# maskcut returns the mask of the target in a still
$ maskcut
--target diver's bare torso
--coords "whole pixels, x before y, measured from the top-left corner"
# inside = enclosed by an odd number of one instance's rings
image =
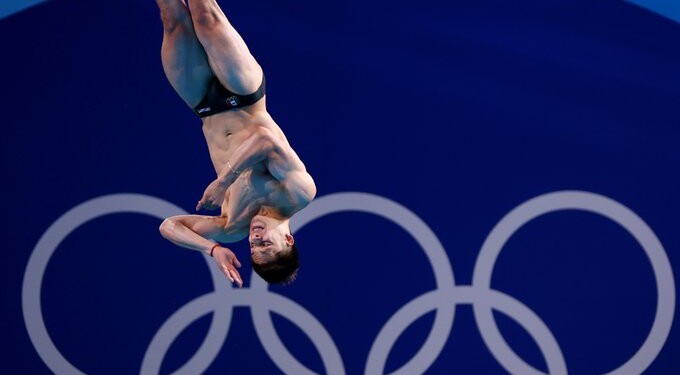
[[[255,216],[262,206],[270,206],[277,207],[283,212],[292,214],[297,210],[290,201],[280,182],[271,175],[263,162],[241,172],[236,180],[227,190],[221,208],[221,216],[227,218],[227,224],[220,238],[223,242],[235,242],[247,237],[251,219]],[[267,112],[264,98],[251,106],[219,113],[203,119],[203,131],[208,147],[212,162],[217,174],[225,168],[237,147],[255,131],[260,126],[267,128],[287,143],[286,139],[282,131]]]
[[[312,178],[278,126],[267,112],[263,72],[242,38],[227,19],[217,2],[212,0],[157,0],[163,24],[163,40],[161,51],[163,69],[171,85],[183,100],[203,121],[203,131],[217,176],[205,189],[201,198],[197,203],[196,210],[221,208],[221,215],[177,215],[165,219],[159,229],[163,237],[179,246],[198,251],[213,257],[227,278],[241,286],[242,281],[237,270],[240,264],[234,252],[214,241],[225,243],[236,242],[248,236],[251,220],[263,216],[278,216],[281,229],[271,231],[275,238],[280,233],[280,246],[292,246],[292,236],[283,234],[291,216],[308,204],[316,196],[316,187]],[[267,228],[259,227],[259,234]]]

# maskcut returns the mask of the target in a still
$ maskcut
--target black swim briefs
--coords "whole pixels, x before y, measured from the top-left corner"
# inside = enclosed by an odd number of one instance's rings
[[[210,83],[206,94],[199,104],[194,108],[194,112],[201,118],[233,109],[252,105],[262,98],[265,94],[265,79],[263,75],[262,83],[259,88],[254,93],[247,95],[240,95],[233,93],[227,89],[220,83],[216,77],[213,77]]]

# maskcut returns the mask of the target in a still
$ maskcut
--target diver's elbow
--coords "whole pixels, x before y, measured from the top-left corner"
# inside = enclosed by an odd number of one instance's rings
[[[166,218],[161,224],[159,227],[159,231],[162,237],[166,239],[170,239],[173,237],[175,224],[176,224],[175,220],[172,218]]]

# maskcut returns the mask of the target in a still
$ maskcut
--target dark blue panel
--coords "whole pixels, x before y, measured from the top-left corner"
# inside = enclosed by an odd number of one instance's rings
[[[386,374],[402,367],[433,337],[443,337],[442,345],[433,344],[412,373],[525,374],[503,360],[496,342],[482,336],[490,326],[477,321],[471,305],[496,304],[493,315],[508,346],[525,362],[544,372],[562,358],[570,374],[600,374],[614,370],[635,356],[656,321],[676,323],[657,332],[661,342],[640,357],[647,375],[680,372],[680,336],[672,302],[668,317],[655,317],[657,301],[666,302],[675,277],[654,271],[659,264],[679,273],[680,153],[680,24],[625,1],[301,1],[219,2],[267,73],[269,110],[315,178],[319,190],[318,207],[328,207],[339,192],[366,192],[393,202],[384,217],[358,212],[335,213],[314,220],[296,233],[303,261],[299,279],[291,287],[269,289],[295,303],[260,294],[251,299],[250,266],[243,266],[246,287],[237,294],[222,292],[210,307],[237,302],[232,313],[206,311],[172,340],[159,372],[172,373],[196,354],[215,319],[229,327],[226,337],[217,334],[218,352],[201,360],[208,373],[282,374],[282,352],[253,313],[270,302],[291,310],[270,313],[283,344],[300,363],[317,373],[362,374],[381,347]],[[176,247],[159,237],[157,217],[121,212],[82,223],[61,242],[46,240],[55,250],[43,272],[27,273],[28,259],[37,259],[39,238],[68,210],[91,199],[125,192],[159,198],[190,212],[214,174],[198,120],[173,91],[163,73],[159,53],[163,30],[153,1],[50,1],[0,19],[0,79],[2,83],[0,167],[4,202],[2,272],[3,373],[49,374],[55,359],[38,353],[52,346],[74,367],[87,374],[138,374],[152,340],[169,317],[214,291],[210,271],[199,254]],[[583,204],[590,210],[616,206],[615,221],[582,209],[551,212],[528,222],[511,235],[496,260],[489,285],[498,295],[472,283],[484,240],[507,213],[531,198],[562,190],[591,192],[601,197]],[[436,275],[454,275],[457,290],[443,284],[437,314],[421,300],[402,335],[391,342],[377,340],[391,319],[404,306],[438,288]],[[41,275],[41,311],[51,342],[30,339],[22,296]],[[431,264],[425,254],[436,254],[394,222],[411,217],[395,205],[406,208],[426,225],[443,245],[442,257]],[[623,227],[628,224],[649,239],[652,232],[663,247],[650,250]],[[535,320],[544,323],[550,334],[536,343]],[[231,247],[243,258],[248,257],[244,242]],[[343,365],[326,369],[336,351]],[[327,333],[333,345],[321,346],[316,342]],[[30,3],[13,1],[6,14]],[[455,321],[445,312],[455,304]],[[550,351],[551,335],[559,349]],[[340,205],[357,203],[347,197]]]

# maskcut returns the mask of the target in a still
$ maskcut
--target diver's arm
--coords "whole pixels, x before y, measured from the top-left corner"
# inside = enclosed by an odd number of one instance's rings
[[[297,210],[301,209],[307,206],[314,198],[317,192],[315,183],[311,175],[304,170],[294,170],[287,173],[281,182],[287,194],[292,205],[297,208]]]
[[[295,181],[290,185],[313,185],[311,178],[307,173],[304,165],[298,156],[285,140],[276,136],[271,130],[260,126],[256,132],[238,147],[219,175],[218,180],[224,185],[228,186],[236,180],[241,172],[262,162],[272,176],[284,184],[289,179]]]
[[[273,149],[273,140],[270,131],[263,127],[258,127],[255,131],[238,146],[230,158],[222,168],[215,180],[211,182],[205,190],[203,195],[196,207],[197,211],[203,208],[210,210],[215,209],[223,203],[222,198],[230,185],[237,179],[239,174],[245,170],[252,167],[266,159]]]
[[[296,207],[303,208],[316,196],[316,187],[304,164],[295,152],[285,140],[277,136],[269,129],[261,127],[253,137],[253,144],[245,144],[237,149],[228,165],[223,170],[218,179],[227,186],[234,182],[242,171],[253,166],[258,163],[263,162],[270,174],[275,178],[279,180],[287,193],[292,204]]]
[[[219,207],[222,202],[220,198],[234,182],[242,172],[259,164],[263,164],[272,176],[286,185],[285,180],[291,172],[300,171],[306,173],[304,164],[285,140],[274,135],[273,131],[261,126],[255,130],[251,136],[241,143],[231,156],[216,178],[205,190],[201,199],[196,207],[196,211],[202,208],[213,209]],[[294,187],[300,184],[291,183]]]
[[[273,177],[280,181],[285,187],[294,203],[298,202],[303,203],[312,199],[316,192],[315,186],[304,165],[297,155],[284,139],[278,137],[270,130],[264,127],[258,127],[251,136],[246,139],[234,152],[213,182],[207,187],[202,198],[196,207],[197,211],[202,208],[211,209],[217,208],[221,202],[219,198],[243,171],[262,163]]]
[[[264,127],[260,126],[236,149],[219,174],[217,180],[223,185],[227,187],[231,185],[238,177],[240,173],[270,158],[275,151],[280,147],[281,140],[274,136],[273,132]]]
[[[200,251],[214,258],[220,269],[231,282],[236,284],[240,287],[243,283],[240,275],[237,270],[241,265],[234,253],[229,249],[218,244],[210,239],[218,238],[224,233],[227,222],[227,217],[201,216],[203,215],[181,215],[168,218],[164,220],[159,229],[163,237],[177,245],[186,248]]]
[[[227,221],[227,217],[222,217],[195,215],[181,215],[168,218],[164,220],[159,229],[162,236],[177,245],[186,248],[203,252],[204,254],[209,255],[212,248],[215,244],[214,238],[220,235],[223,231]]]

